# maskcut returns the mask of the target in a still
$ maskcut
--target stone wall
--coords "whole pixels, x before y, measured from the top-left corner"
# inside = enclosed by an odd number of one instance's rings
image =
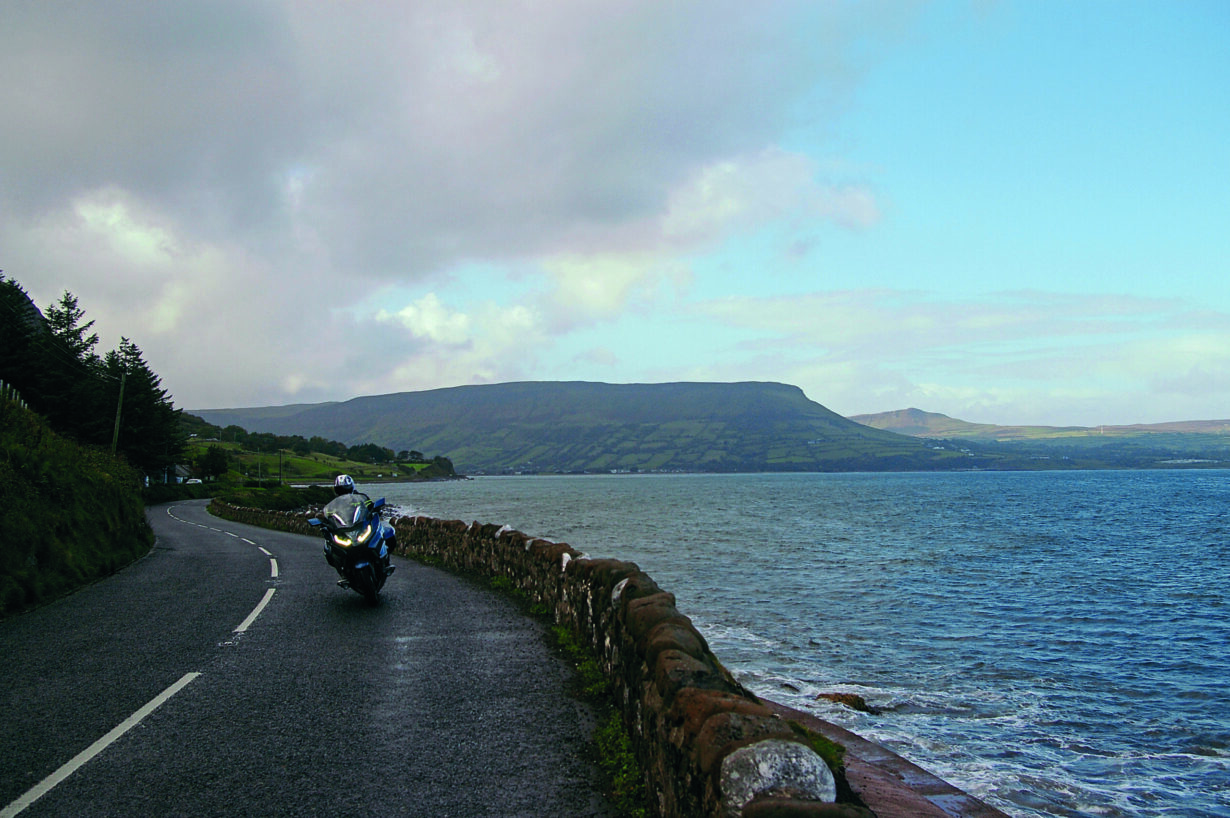
[[[221,518],[237,522],[294,533],[309,534],[319,537],[319,533],[308,524],[308,516],[300,512],[281,512],[235,506],[213,498],[209,507],[211,513]]]
[[[400,553],[426,558],[445,567],[491,578],[504,577],[522,594],[588,643],[611,681],[645,776],[653,805],[660,816],[706,816],[772,818],[870,815],[868,811],[836,803],[836,782],[825,762],[811,749],[807,737],[742,687],[718,660],[688,617],[676,608],[675,599],[632,562],[589,558],[567,545],[530,537],[507,527],[421,517],[394,519]],[[219,517],[310,534],[305,517],[229,507],[215,501],[213,508]]]

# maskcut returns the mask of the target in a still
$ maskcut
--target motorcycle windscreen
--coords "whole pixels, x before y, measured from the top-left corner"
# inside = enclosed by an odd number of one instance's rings
[[[366,509],[363,500],[353,495],[343,495],[336,498],[326,505],[322,511],[322,515],[336,528],[347,528],[357,525],[366,518]]]

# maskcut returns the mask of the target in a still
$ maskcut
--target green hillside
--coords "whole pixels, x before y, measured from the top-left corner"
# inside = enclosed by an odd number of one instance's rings
[[[79,444],[56,433],[42,417],[7,399],[0,398],[0,532],[0,618],[46,601],[121,568],[147,552],[154,541],[145,519],[138,472],[105,450]]]
[[[1217,420],[1090,427],[1068,426],[1014,426],[972,423],[917,409],[907,409],[850,418],[869,427],[922,438],[962,441],[983,452],[990,446],[1002,453],[1055,462],[1066,460],[1083,467],[1132,467],[1221,466],[1230,464],[1230,420]]]
[[[836,471],[995,467],[997,458],[987,459],[853,423],[806,397],[797,387],[775,383],[720,383],[610,384],[582,382],[526,382],[453,388],[358,398],[345,402],[307,406],[292,412],[263,409],[189,410],[215,426],[235,425],[276,434],[323,435],[345,442],[364,440],[395,449],[409,447],[446,453],[460,473],[660,471]]]

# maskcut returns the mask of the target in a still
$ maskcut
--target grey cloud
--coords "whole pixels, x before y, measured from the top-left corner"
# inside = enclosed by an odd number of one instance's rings
[[[228,227],[244,223],[267,208],[243,204],[269,202],[270,192],[261,182],[278,156],[288,153],[294,132],[284,126],[285,112],[294,105],[294,76],[283,69],[288,55],[276,19],[248,4],[80,4],[32,3],[6,5],[0,37],[0,65],[8,79],[0,93],[6,116],[1,145],[6,167],[4,189],[18,207],[45,210],[84,190],[116,185],[159,204],[191,213],[195,219],[229,210]]]
[[[195,231],[238,232],[271,254],[293,248],[295,228],[317,237],[337,265],[371,273],[412,274],[461,258],[533,253],[658,213],[670,187],[713,158],[764,147],[795,113],[800,94],[822,86],[837,96],[848,79],[844,47],[864,23],[850,10],[805,4],[606,2],[530,5],[487,2],[451,4],[53,3],[8,4],[0,41],[0,70],[14,79],[0,95],[10,123],[4,128],[5,194],[19,208],[48,208],[80,191],[114,184],[173,211]],[[292,207],[285,189],[294,180],[300,200]]]
[[[524,271],[541,255],[635,252],[650,243],[673,189],[716,161],[766,149],[790,123],[822,129],[858,72],[851,54],[876,36],[892,15],[871,4],[615,1],[563,3],[454,2],[450,3],[155,2],[15,2],[0,4],[0,211],[1,267],[47,299],[72,289],[92,316],[134,337],[156,367],[163,360],[195,375],[167,377],[189,402],[197,395],[293,394],[249,372],[288,371],[316,397],[346,397],[367,386],[351,386],[327,396],[315,380],[348,367],[331,349],[399,362],[415,358],[406,341],[361,331],[323,309],[318,291],[330,281],[353,281],[352,289],[334,288],[331,305],[351,307],[376,283],[424,281],[471,259]],[[171,238],[175,249],[138,268],[81,222],[80,203],[111,196]],[[181,326],[242,319],[240,331],[208,330],[213,346],[172,330],[132,325],[131,293],[195,293]],[[285,341],[308,320],[318,323],[301,343]]]

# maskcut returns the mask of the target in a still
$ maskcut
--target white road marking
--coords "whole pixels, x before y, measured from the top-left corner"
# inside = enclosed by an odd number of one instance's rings
[[[200,675],[200,672],[189,672],[102,737],[16,800],[0,811],[0,818],[12,818],[69,777],[78,769],[87,763]]]
[[[202,674],[198,672],[189,672],[139,709],[114,728],[18,798],[0,810],[0,818],[13,818],[72,775]],[[255,608],[233,632],[241,633],[247,630],[272,598],[276,589],[270,588]],[[231,532],[187,520],[176,516],[171,506],[165,511],[173,519],[241,539],[252,545],[256,543]],[[270,558],[272,578],[278,577],[278,565],[271,553],[262,547],[256,546]]]
[[[274,594],[276,589],[270,587],[266,592],[263,598],[249,615],[239,626],[234,629],[233,633],[244,633],[264,609]]]

